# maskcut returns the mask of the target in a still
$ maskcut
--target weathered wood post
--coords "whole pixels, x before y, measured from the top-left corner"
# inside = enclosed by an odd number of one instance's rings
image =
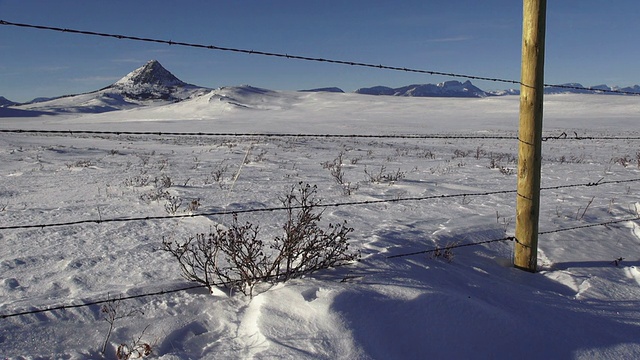
[[[518,182],[517,188],[516,219],[514,261],[514,267],[535,273],[537,266],[538,226],[539,220],[541,164],[544,75],[545,31],[546,21],[546,0],[523,0],[523,20],[520,110],[519,139]]]

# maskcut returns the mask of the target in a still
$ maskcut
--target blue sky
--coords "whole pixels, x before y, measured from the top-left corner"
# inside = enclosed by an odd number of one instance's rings
[[[57,0],[0,0],[0,19],[6,21],[247,49],[473,75],[520,80],[522,0],[421,0],[383,1],[339,0],[311,1],[289,0],[184,1],[166,0],[131,1]],[[310,62],[86,36],[0,25],[0,96],[16,101],[92,91],[107,86],[151,59],[156,59],[183,81],[203,86],[214,87],[247,84],[277,90],[293,90],[335,86],[347,91],[377,85],[396,87],[415,83],[437,83],[451,78]],[[640,83],[637,61],[640,57],[637,35],[640,31],[640,0],[549,0],[547,18],[546,83],[579,82],[587,86],[603,84],[626,86]],[[515,85],[472,81],[483,89],[505,89]]]

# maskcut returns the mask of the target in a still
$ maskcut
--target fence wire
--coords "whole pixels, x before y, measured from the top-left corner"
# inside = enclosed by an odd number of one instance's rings
[[[55,27],[11,22],[0,19],[0,25],[37,29],[85,35],[146,42],[213,50],[274,57],[307,61],[329,63],[379,69],[416,73],[466,79],[508,83],[522,85],[520,81],[488,77],[436,71],[369,63],[349,61],[315,57],[288,54],[236,48],[175,41],[107,33]]]
[[[12,22],[0,20],[0,25],[51,31],[84,35],[155,43],[220,51],[232,52],[245,54],[266,56],[307,61],[329,63],[387,70],[434,75],[455,78],[459,78],[514,84],[527,87],[532,85],[524,84],[520,81],[500,78],[462,74],[451,72],[445,72],[369,63],[305,56],[245,49],[176,41],[133,36],[56,27]],[[550,84],[544,84],[545,87],[550,87],[586,91],[591,91],[597,93],[609,93],[631,95],[640,95],[638,92],[609,89],[597,89],[572,85]]]
[[[302,209],[304,206],[280,207],[276,207],[245,209],[227,210],[190,214],[170,215],[120,218],[98,219],[90,219],[56,223],[31,224],[19,225],[0,226],[0,230],[8,230],[38,228],[44,228],[85,224],[92,223],[98,224],[107,223],[142,221],[176,219],[192,218],[203,216],[216,216],[263,212],[285,211],[291,209]],[[517,190],[497,190],[484,192],[447,194],[425,196],[421,197],[411,197],[387,199],[320,204],[314,205],[319,208],[325,208],[349,206],[355,206],[388,203],[396,203],[412,201],[422,201],[438,199],[459,198],[485,196],[517,193]],[[541,187],[541,190],[553,190],[578,187],[591,187],[609,184],[618,184],[636,182],[640,182],[640,178],[621,180],[602,181],[602,177],[599,181],[593,182],[545,187]]]
[[[171,132],[149,131],[110,131],[88,130],[62,130],[10,129],[0,129],[0,133],[39,134],[68,135],[70,136],[79,135],[109,135],[120,136],[124,135],[137,136],[170,136],[235,137],[298,138],[366,138],[399,139],[479,139],[502,140],[518,140],[517,136],[483,135],[464,135],[442,134],[321,134],[299,133],[236,133],[194,132]]]
[[[455,139],[470,140],[474,139],[483,140],[520,140],[516,135],[471,135],[449,134],[323,134],[301,133],[252,133],[230,132],[173,132],[151,131],[117,131],[95,130],[55,130],[33,129],[0,129],[0,133],[4,133],[58,135],[72,136],[81,135],[146,136],[170,136],[209,137],[253,137],[276,138],[361,138],[394,139]],[[565,131],[558,135],[551,135],[542,137],[542,141],[559,140],[570,140],[574,141],[587,140],[640,140],[640,136],[602,136],[580,135],[574,132],[575,136],[569,136]]]

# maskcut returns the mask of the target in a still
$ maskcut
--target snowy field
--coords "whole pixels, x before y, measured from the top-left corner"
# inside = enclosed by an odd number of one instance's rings
[[[71,114],[30,118],[0,118],[0,129],[93,130],[118,131],[393,135],[429,134],[452,135],[450,139],[304,137],[47,134],[0,133],[0,267],[0,359],[102,359],[101,349],[109,328],[99,305],[7,317],[14,313],[181,288],[194,284],[182,279],[177,261],[161,249],[163,239],[180,240],[231,222],[232,215],[206,216],[10,229],[5,227],[98,220],[193,214],[278,207],[283,196],[299,181],[317,186],[323,204],[394,200],[372,204],[325,207],[323,224],[346,222],[355,229],[350,237],[351,248],[362,252],[361,262],[262,289],[253,297],[197,289],[119,301],[119,315],[129,315],[115,321],[104,358],[115,358],[117,345],[139,338],[152,347],[151,359],[624,359],[640,357],[640,182],[614,182],[640,179],[640,140],[577,139],[549,140],[544,143],[542,186],[548,188],[577,184],[591,185],[542,190],[538,274],[524,272],[511,267],[513,242],[505,241],[453,249],[451,262],[430,253],[399,257],[391,256],[443,247],[499,239],[514,234],[515,193],[480,195],[487,192],[512,191],[516,186],[517,139],[466,139],[459,136],[517,136],[518,96],[466,99],[379,97],[351,94],[278,92],[256,95],[229,88],[212,95],[170,105],[97,114]],[[545,136],[640,137],[638,97],[593,95],[552,95],[545,98]],[[238,219],[258,224],[266,241],[281,233],[284,212],[241,213]],[[349,190],[339,184],[326,166],[339,163]],[[557,232],[552,231],[611,221],[617,223]],[[466,196],[411,200],[401,199],[470,193]],[[233,95],[243,106],[220,100]]]

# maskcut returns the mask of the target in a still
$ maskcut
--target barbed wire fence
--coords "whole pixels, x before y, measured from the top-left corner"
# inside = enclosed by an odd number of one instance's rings
[[[384,65],[259,51],[183,42],[79,30],[11,22],[0,20],[0,25],[120,39],[189,47],[220,51],[225,51],[306,61],[320,62],[406,72],[507,83],[526,86],[519,81],[505,79]],[[245,133],[175,132],[147,131],[143,132],[126,131],[52,130],[0,129],[0,133],[47,134],[69,136],[86,135],[179,136],[238,137],[271,137],[278,138],[287,137],[346,138],[429,139],[443,140],[447,139],[519,140],[516,136],[425,134],[388,135],[378,134],[321,134]],[[120,222],[178,219],[192,217],[226,215],[245,213],[281,211],[287,209],[282,207],[272,207],[206,212],[192,214],[102,219],[89,219],[67,222],[0,226],[0,230],[43,228],[84,224],[100,224]],[[516,190],[497,190],[484,192],[447,194],[417,197],[321,204],[316,206],[324,208],[367,205],[385,203],[396,203],[414,201],[423,201],[448,198],[474,197],[516,193]],[[0,319],[47,312],[98,305],[113,301],[113,299],[102,299],[98,300],[88,300],[81,304],[56,305],[0,315]],[[640,140],[638,136],[584,136],[576,133],[572,136],[563,131],[561,134],[543,137],[543,141],[632,140]],[[634,179],[603,181],[602,178],[593,182],[570,184],[541,188],[541,190],[555,190],[568,188],[587,187],[638,182],[640,179]],[[619,223],[639,220],[639,216],[538,232],[542,235],[593,227],[614,225]],[[202,285],[194,285],[174,289],[148,292],[135,295],[121,296],[117,300],[127,300],[168,294],[206,287]],[[639,93],[617,90],[588,88],[570,85],[560,85],[544,84],[548,87],[630,95],[640,95]],[[514,236],[507,236],[500,238],[447,246],[451,249],[484,245],[492,243],[518,241]],[[387,256],[388,260],[430,253],[440,250],[439,247],[418,251]]]

